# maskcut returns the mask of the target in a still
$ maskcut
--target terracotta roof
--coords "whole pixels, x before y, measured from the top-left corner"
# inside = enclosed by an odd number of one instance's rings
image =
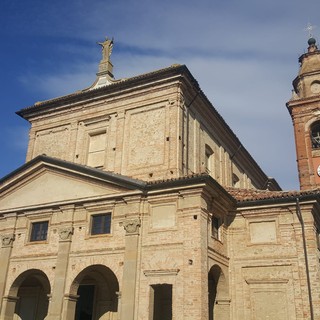
[[[231,196],[235,198],[238,203],[244,203],[264,201],[275,201],[277,202],[283,200],[290,200],[303,197],[313,197],[320,196],[320,189],[305,190],[301,191],[296,190],[284,191],[271,191],[267,190],[245,189],[228,188],[225,189]]]
[[[156,185],[165,183],[169,182],[178,181],[184,181],[189,180],[194,178],[205,177],[209,177],[209,175],[205,173],[200,173],[198,174],[191,174],[176,178],[160,179],[162,180],[148,181],[147,184],[150,185]]]

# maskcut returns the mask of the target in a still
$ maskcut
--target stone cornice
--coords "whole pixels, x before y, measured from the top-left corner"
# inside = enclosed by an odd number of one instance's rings
[[[200,87],[185,65],[172,65],[170,67],[141,75],[127,79],[117,81],[111,85],[91,90],[86,89],[64,96],[42,102],[38,102],[33,105],[20,110],[16,112],[18,115],[27,120],[31,117],[39,113],[42,114],[47,112],[53,108],[57,108],[61,107],[70,108],[70,104],[96,99],[100,99],[108,95],[116,95],[123,94],[124,91],[134,91],[144,86],[154,86],[155,82],[160,82],[172,81],[173,76],[174,77],[188,78],[196,87]]]

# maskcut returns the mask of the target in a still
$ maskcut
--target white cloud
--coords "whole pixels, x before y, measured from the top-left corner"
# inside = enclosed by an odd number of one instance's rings
[[[296,167],[291,120],[284,104],[291,96],[291,83],[298,69],[297,57],[305,51],[307,35],[303,30],[308,21],[317,21],[320,3],[315,0],[296,3],[274,0],[262,2],[254,0],[232,1],[174,1],[164,0],[160,2],[151,0],[131,1],[104,1],[74,0],[66,3],[61,1],[50,4],[39,2],[39,7],[32,8],[34,14],[41,12],[47,19],[38,17],[32,25],[31,33],[62,39],[59,45],[52,49],[75,57],[66,59],[65,64],[59,59],[60,68],[26,73],[19,79],[31,89],[43,93],[50,98],[70,93],[88,86],[94,81],[99,59],[99,49],[93,44],[107,35],[115,37],[115,46],[113,55],[114,73],[117,78],[128,77],[165,67],[174,63],[186,64],[197,80],[205,93],[265,171],[276,178],[284,188],[297,188]],[[81,44],[74,44],[75,39],[85,41]]]

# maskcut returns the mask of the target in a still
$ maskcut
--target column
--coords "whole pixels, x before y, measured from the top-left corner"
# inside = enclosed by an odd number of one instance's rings
[[[73,295],[69,294],[71,295],[65,295],[64,298],[64,304],[61,319],[66,320],[74,319],[75,317],[76,306],[79,296],[77,295]]]
[[[56,266],[55,271],[55,275],[51,298],[48,315],[45,320],[56,320],[61,319],[64,300],[65,282],[67,274],[70,247],[71,245],[71,239],[73,232],[73,226],[66,226],[62,227],[58,230],[59,234],[59,246]]]
[[[1,242],[2,246],[0,256],[0,306],[1,308],[1,303],[3,296],[5,288],[6,281],[8,270],[10,259],[13,243],[15,237],[13,233],[9,233],[7,234],[3,234],[1,237]]]
[[[138,219],[126,220],[123,224],[126,231],[124,263],[123,278],[122,282],[121,299],[121,319],[126,320],[134,320],[135,298],[136,281],[137,269],[137,263],[138,247],[139,235],[140,219],[136,218]]]

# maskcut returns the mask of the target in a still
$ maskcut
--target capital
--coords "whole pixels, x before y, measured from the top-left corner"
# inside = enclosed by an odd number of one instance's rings
[[[59,239],[60,241],[64,241],[71,240],[71,236],[73,233],[73,227],[71,226],[67,226],[69,227],[63,227],[59,229]]]
[[[15,237],[14,233],[9,233],[11,234],[5,234],[1,236],[2,246],[3,247],[8,247],[12,246],[14,239],[15,241]]]
[[[129,233],[130,235],[134,234],[138,234],[139,230],[140,225],[141,227],[141,223],[140,219],[137,218],[137,219],[126,220],[123,222],[123,226],[126,231],[127,236]]]

